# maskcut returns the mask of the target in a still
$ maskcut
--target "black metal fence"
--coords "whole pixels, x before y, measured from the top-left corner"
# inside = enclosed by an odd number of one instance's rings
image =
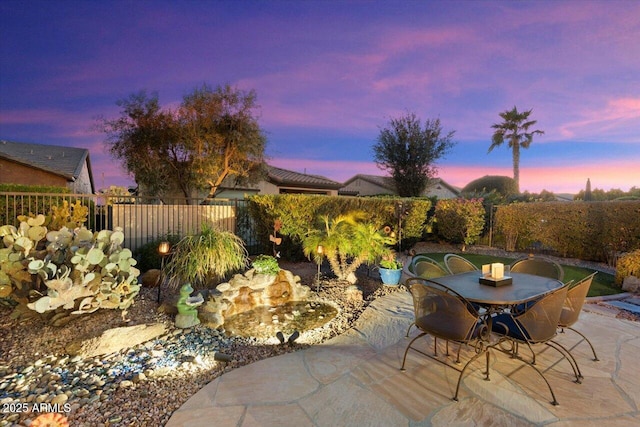
[[[72,215],[77,205],[88,209],[85,227],[93,231],[121,228],[125,234],[125,241],[123,245],[133,251],[143,245],[170,235],[181,237],[199,232],[204,223],[219,229],[232,232],[242,238],[250,254],[261,253],[262,245],[256,233],[253,221],[249,214],[248,201],[241,199],[231,199],[215,200],[207,199],[173,200],[149,198],[134,196],[104,196],[81,194],[55,194],[0,192],[0,225],[19,225],[19,216],[40,214],[51,215],[54,207],[62,214]],[[59,211],[65,205],[67,211]]]

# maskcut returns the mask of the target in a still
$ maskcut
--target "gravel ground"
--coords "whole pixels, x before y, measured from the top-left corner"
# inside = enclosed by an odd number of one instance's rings
[[[203,386],[225,372],[262,359],[298,350],[324,341],[349,329],[371,300],[400,289],[384,285],[364,268],[358,272],[358,293],[344,292],[348,285],[324,277],[316,296],[339,308],[337,316],[323,327],[302,333],[294,342],[281,344],[276,337],[247,338],[229,337],[219,331],[200,325],[184,330],[173,327],[173,316],[159,311],[156,289],[143,289],[128,313],[125,322],[118,310],[103,310],[79,317],[64,326],[54,327],[39,317],[15,319],[11,317],[12,310],[0,306],[0,426],[29,426],[39,413],[54,410],[64,413],[72,426],[160,426],[166,424],[172,413]],[[80,337],[93,337],[110,328],[155,323],[164,323],[169,331],[156,339],[107,356],[89,358],[69,357],[64,347]],[[315,294],[316,263],[281,263],[281,267],[300,275],[302,283],[311,284]],[[220,355],[229,356],[231,361],[218,361]]]
[[[274,337],[250,338],[228,337],[223,333],[200,325],[186,330],[174,329],[173,316],[158,311],[156,289],[143,289],[124,322],[119,311],[105,310],[80,317],[63,327],[52,327],[40,318],[14,319],[9,309],[0,306],[0,422],[0,426],[29,426],[38,413],[32,411],[42,405],[60,405],[54,408],[67,415],[71,426],[163,426],[173,412],[202,387],[225,372],[262,359],[298,350],[326,340],[347,330],[372,300],[392,292],[405,291],[401,288],[383,286],[375,273],[361,267],[358,273],[357,293],[345,292],[347,285],[323,276],[317,298],[333,303],[339,308],[337,317],[323,327],[303,334],[295,342],[282,344]],[[78,338],[96,336],[107,329],[155,322],[167,324],[168,332],[159,338],[123,351],[102,357],[84,359],[66,356],[65,345]],[[314,263],[290,263],[281,261],[281,267],[299,275],[302,283],[311,286],[314,293],[317,268]],[[417,252],[453,252],[458,250],[452,246],[420,244],[413,249]],[[494,249],[470,246],[468,252],[503,254]],[[575,261],[576,264],[611,272],[606,266]],[[221,355],[230,356],[231,361],[219,361]],[[623,313],[620,317],[638,319]],[[563,258],[562,263],[573,263]]]

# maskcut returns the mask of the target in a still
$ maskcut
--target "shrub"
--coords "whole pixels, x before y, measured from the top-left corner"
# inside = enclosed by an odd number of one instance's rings
[[[535,242],[541,246],[549,248],[562,256],[597,261],[604,261],[613,266],[618,254],[635,250],[640,248],[640,201],[610,201],[608,202],[582,202],[560,203],[556,202],[520,203],[497,207],[495,229],[505,238],[506,250],[527,250]]]
[[[278,262],[276,258],[272,256],[262,254],[257,256],[255,260],[252,262],[252,266],[255,270],[256,273],[270,275],[276,275],[280,270]]]
[[[476,194],[489,193],[494,191],[506,197],[513,195],[518,194],[518,188],[514,179],[507,176],[493,176],[488,175],[477,179],[469,183],[462,189],[462,193],[469,193]]]
[[[179,236],[169,234],[149,242],[137,248],[134,252],[133,256],[138,262],[137,267],[143,272],[153,269],[160,269],[162,266],[162,256],[159,254],[158,249],[161,242],[169,242],[170,246],[173,247],[179,242],[180,238]]]
[[[397,203],[401,201],[403,205],[402,232],[402,238],[407,240],[423,238],[426,228],[427,215],[432,204],[429,199],[404,199],[395,197],[356,197],[289,194],[280,195],[254,195],[249,198],[249,204],[251,215],[255,222],[256,228],[263,242],[263,247],[269,247],[269,235],[273,233],[276,220],[281,221],[282,227],[279,231],[284,237],[280,250],[284,253],[296,253],[295,248],[284,247],[288,245],[301,248],[303,240],[310,230],[316,227],[317,218],[321,216],[335,217],[341,215],[347,215],[351,212],[362,211],[367,213],[367,221],[378,229],[389,226],[398,234],[398,218],[396,214]]]
[[[626,277],[630,276],[634,276],[640,278],[640,249],[627,254],[626,254],[619,258],[616,267],[616,271],[615,280],[616,284],[621,285]]]
[[[480,235],[484,226],[484,219],[485,211],[481,199],[472,199],[468,200],[467,199],[448,199],[438,201],[435,212],[435,219],[439,236],[450,242],[463,244],[462,250],[465,250],[466,245],[476,242]]]
[[[234,234],[226,231],[219,231],[204,223],[201,231],[198,235],[190,235],[181,239],[175,246],[171,257],[165,268],[170,286],[177,289],[184,283],[191,283],[195,289],[209,286],[213,280],[223,279],[228,273],[247,267],[247,253],[242,240]]]
[[[383,256],[389,254],[390,250],[387,245],[394,244],[396,240],[378,229],[373,223],[363,221],[368,215],[363,212],[356,211],[346,214],[332,217],[323,215],[316,224],[316,228],[310,231],[303,239],[303,247],[305,255],[314,257],[316,262],[320,262],[323,256],[327,257],[332,270],[339,280],[347,281],[352,284],[356,282],[355,272],[361,264],[375,262]],[[322,254],[317,250],[322,246]]]

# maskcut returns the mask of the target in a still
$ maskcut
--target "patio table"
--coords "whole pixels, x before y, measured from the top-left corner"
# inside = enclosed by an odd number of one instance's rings
[[[524,303],[537,299],[563,286],[562,282],[558,280],[524,273],[512,273],[508,276],[513,278],[513,284],[495,287],[478,283],[483,274],[479,271],[473,271],[430,279],[432,281],[447,286],[458,293],[469,301],[483,306],[496,308]]]

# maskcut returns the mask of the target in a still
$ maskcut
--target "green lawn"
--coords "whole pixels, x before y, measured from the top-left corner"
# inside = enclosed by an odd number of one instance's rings
[[[588,295],[589,297],[609,295],[617,294],[623,291],[614,284],[614,276],[603,272],[598,272],[591,285]],[[477,254],[461,253],[457,253],[470,261],[479,268],[484,264],[499,262],[506,264],[511,264],[515,259],[511,258]],[[595,271],[591,269],[561,264],[564,271],[564,283],[572,280],[575,282],[589,275]],[[439,263],[444,267],[444,259],[445,253],[424,253]]]

